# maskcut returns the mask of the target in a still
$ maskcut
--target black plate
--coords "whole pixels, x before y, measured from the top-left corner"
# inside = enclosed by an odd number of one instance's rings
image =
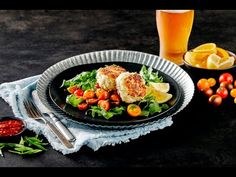
[[[112,126],[123,126],[139,124],[157,120],[171,115],[175,113],[181,106],[183,102],[183,90],[178,86],[177,82],[173,80],[170,76],[160,71],[158,71],[159,76],[163,77],[164,82],[168,82],[170,85],[170,89],[169,93],[173,95],[172,101],[172,105],[169,109],[151,116],[147,117],[139,117],[134,119],[127,114],[123,114],[122,116],[117,116],[112,118],[108,120],[102,117],[96,117],[94,118],[88,115],[85,115],[85,111],[80,111],[65,102],[67,94],[64,90],[65,89],[60,87],[64,79],[70,79],[76,75],[84,71],[88,71],[109,65],[114,64],[124,67],[127,71],[132,72],[139,72],[142,66],[141,64],[124,62],[102,62],[104,63],[86,64],[72,67],[62,72],[55,77],[51,82],[49,86],[49,94],[50,98],[55,105],[65,113],[72,119],[80,122],[99,125]]]

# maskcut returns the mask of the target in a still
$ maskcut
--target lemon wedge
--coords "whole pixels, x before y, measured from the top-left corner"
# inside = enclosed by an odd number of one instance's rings
[[[220,64],[221,58],[220,56],[219,58],[219,56],[215,54],[211,54],[207,59],[207,68],[210,69],[218,69]]]
[[[150,95],[154,96],[156,101],[161,104],[162,103],[164,103],[170,100],[173,96],[172,94],[164,92],[157,90],[152,86],[148,86],[147,89],[147,94],[152,94]]]
[[[234,65],[235,59],[234,57],[230,57],[226,60],[225,60],[219,64],[219,68],[222,69],[228,68]]]
[[[152,93],[152,94],[155,98],[158,103],[164,103],[168,101],[172,98],[173,95],[171,94],[159,91],[158,92],[157,90]]]
[[[212,53],[216,53],[217,52],[216,45],[215,43],[206,43],[201,45],[200,45],[192,50],[194,51],[192,52],[197,52]]]
[[[188,51],[187,53],[186,51],[185,57],[184,55],[186,61],[191,64],[194,65],[199,64],[206,60],[211,53],[205,52],[198,52]]]
[[[159,91],[167,93],[170,89],[170,87],[169,83],[158,83],[150,82],[150,84],[149,82],[150,86],[154,87],[154,89]]]
[[[216,54],[222,58],[223,59],[228,59],[230,57],[228,52],[222,48],[218,47],[216,48],[217,52]]]

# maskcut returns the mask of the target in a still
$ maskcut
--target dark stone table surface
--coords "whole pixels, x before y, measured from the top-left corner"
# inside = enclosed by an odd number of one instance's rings
[[[145,52],[158,55],[159,47],[159,40],[157,34],[155,18],[155,11],[151,10],[33,10],[29,11],[19,10],[0,10],[0,83],[12,81],[39,74],[55,63],[69,57],[88,52],[109,49],[125,49]],[[47,151],[36,156],[24,157],[5,152],[5,158],[0,160],[0,167],[121,167],[232,167],[236,167],[236,105],[232,102],[223,104],[220,108],[213,108],[208,106],[205,99],[199,99],[197,92],[190,104],[181,112],[174,117],[172,126],[159,131],[153,132],[130,142],[114,146],[107,146],[95,151],[83,146],[79,152],[65,156],[49,147]],[[208,42],[213,42],[222,47],[235,52],[236,38],[236,10],[196,10],[194,24],[189,43],[189,48]],[[0,115],[4,116],[13,114],[7,103],[0,99]]]

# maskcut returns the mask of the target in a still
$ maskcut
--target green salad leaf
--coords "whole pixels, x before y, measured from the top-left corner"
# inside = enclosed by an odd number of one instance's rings
[[[148,86],[150,82],[161,83],[163,82],[163,77],[159,76],[158,77],[158,72],[154,73],[152,68],[150,67],[147,69],[145,65],[143,65],[140,71],[140,74],[144,79]]]
[[[77,107],[78,105],[79,104],[83,102],[85,100],[81,97],[82,98],[78,98],[75,94],[71,94],[67,96],[66,99],[66,103],[67,103],[73,106],[73,107]]]
[[[62,87],[68,87],[76,85],[80,88],[82,88],[82,90],[94,89],[96,82],[97,82],[96,77],[96,70],[91,70],[93,71],[85,71],[68,80],[63,80],[63,82],[61,86]]]
[[[154,100],[156,99],[151,95],[150,94],[146,96],[145,96],[143,100],[140,101],[138,105],[142,105],[142,110],[141,115],[144,116],[149,117],[147,116],[152,115],[158,112],[159,113],[163,111],[163,110],[167,110],[169,108],[168,104],[160,104]]]
[[[125,107],[123,106],[113,108],[108,111],[107,111],[104,109],[98,106],[91,106],[91,109],[90,109],[85,113],[88,114],[88,112],[91,112],[92,117],[95,117],[97,114],[100,118],[102,116],[107,119],[109,119],[116,115],[120,115],[124,112],[122,111],[125,111]]]

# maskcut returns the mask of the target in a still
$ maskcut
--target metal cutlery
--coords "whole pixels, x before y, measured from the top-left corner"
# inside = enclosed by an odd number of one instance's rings
[[[72,148],[74,147],[72,143],[66,139],[66,138],[53,124],[46,119],[36,106],[31,100],[27,99],[26,98],[23,102],[25,109],[26,107],[27,114],[29,117],[34,119],[37,120],[41,119],[54,134],[55,134],[62,144],[63,144],[68,148]]]
[[[38,96],[36,91],[33,91],[32,96],[33,96],[33,101],[34,99],[35,103],[37,103],[38,108],[44,117],[45,116],[49,116],[52,120],[55,125],[66,138],[68,140],[72,142],[76,140],[76,138],[74,136],[66,126],[65,128],[65,126],[51,111],[43,105]]]

